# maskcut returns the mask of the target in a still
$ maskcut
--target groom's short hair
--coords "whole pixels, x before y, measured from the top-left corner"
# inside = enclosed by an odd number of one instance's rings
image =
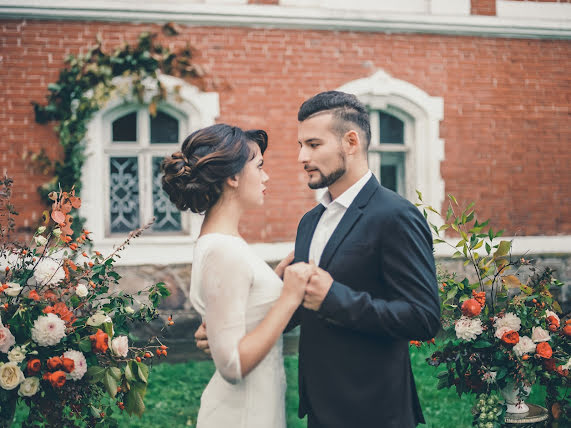
[[[305,101],[300,107],[298,114],[298,121],[302,122],[311,117],[320,113],[331,113],[333,116],[333,127],[332,131],[337,135],[341,137],[355,125],[360,129],[360,138],[364,140],[364,150],[368,148],[371,138],[369,112],[365,106],[355,95],[337,91],[326,91],[318,94]]]

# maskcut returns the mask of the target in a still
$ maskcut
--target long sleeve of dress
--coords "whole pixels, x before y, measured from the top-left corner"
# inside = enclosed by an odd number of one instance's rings
[[[246,333],[246,309],[249,293],[253,280],[253,273],[250,265],[243,260],[243,254],[233,246],[218,246],[210,249],[204,260],[202,276],[202,285],[205,308],[205,318],[210,349],[216,367],[224,379],[231,383],[236,383],[242,379],[239,350],[239,343]]]

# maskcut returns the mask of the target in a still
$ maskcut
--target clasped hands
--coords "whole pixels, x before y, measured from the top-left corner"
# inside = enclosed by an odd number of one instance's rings
[[[318,311],[330,288],[334,280],[329,273],[315,265],[312,260],[310,263],[299,262],[294,264],[290,264],[293,260],[293,251],[276,267],[275,271],[283,280],[283,289],[282,294],[297,299],[297,304],[302,304],[306,309]]]

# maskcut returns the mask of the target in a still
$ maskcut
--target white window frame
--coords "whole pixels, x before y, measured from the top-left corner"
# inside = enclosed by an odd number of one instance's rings
[[[421,191],[425,202],[440,210],[445,199],[444,184],[440,171],[440,162],[444,160],[444,142],[439,135],[439,123],[443,118],[443,98],[430,96],[423,90],[408,82],[393,77],[384,71],[380,70],[369,77],[353,81],[341,86],[338,90],[356,95],[371,111],[383,111],[396,117],[403,121],[405,125],[405,144],[407,151],[405,157],[406,198],[413,202],[417,201],[416,189]],[[378,121],[372,120],[372,138],[371,145],[378,144],[379,136]]]
[[[148,121],[148,112],[134,99],[126,99],[118,95],[111,98],[103,108],[97,112],[89,123],[86,138],[86,160],[83,168],[80,215],[86,218],[86,227],[90,230],[95,249],[105,253],[111,252],[116,245],[122,242],[126,234],[108,234],[109,216],[109,154],[134,156],[132,150],[121,152],[128,144],[118,144],[111,149],[111,127],[112,121],[131,111],[138,110],[138,122],[142,117],[143,123],[138,125],[138,131],[150,132],[150,126],[141,126]],[[127,250],[123,252],[117,264],[129,265],[190,263],[192,259],[192,246],[198,235],[203,218],[201,215],[182,212],[181,217],[183,232],[148,232],[133,240]],[[158,144],[156,151],[178,149],[186,136],[194,130],[214,124],[219,112],[219,99],[217,93],[205,93],[181,79],[160,74],[158,78],[167,93],[166,99],[159,106],[159,111],[163,111],[179,120],[179,141],[177,145]],[[142,105],[148,104],[156,93],[157,82],[149,78],[144,84],[146,88]],[[139,179],[151,183],[147,178],[140,175],[146,173],[150,177],[150,161],[139,165]],[[141,225],[152,217],[152,207],[141,207]],[[118,88],[131,85],[129,78],[117,78],[113,82]],[[120,88],[117,93],[131,93]]]

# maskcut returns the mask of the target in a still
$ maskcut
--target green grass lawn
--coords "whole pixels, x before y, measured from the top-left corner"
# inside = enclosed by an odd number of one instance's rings
[[[214,370],[212,361],[191,362],[174,364],[163,363],[154,367],[151,372],[149,386],[145,401],[147,409],[142,418],[129,418],[127,414],[119,415],[120,427],[145,428],[157,426],[166,426],[170,428],[185,427],[194,427],[202,391],[208,382]],[[475,397],[465,395],[459,398],[454,389],[437,391],[435,373],[436,369],[427,365],[425,359],[430,353],[429,349],[411,349],[412,364],[419,396],[427,424],[422,426],[434,428],[458,428],[471,426],[471,408]],[[285,359],[288,387],[286,399],[288,428],[306,428],[306,421],[297,419],[297,356],[287,356]],[[544,392],[541,387],[535,386],[529,401],[541,405],[544,398]],[[26,413],[25,407],[21,406],[17,412],[14,427],[19,427]]]

